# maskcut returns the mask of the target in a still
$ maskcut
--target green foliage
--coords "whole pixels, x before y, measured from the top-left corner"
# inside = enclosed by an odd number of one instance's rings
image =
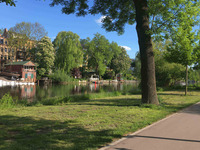
[[[76,80],[74,79],[71,77],[70,77],[68,73],[61,70],[55,70],[54,73],[51,74],[50,77],[54,82],[68,82]]]
[[[136,80],[136,78],[130,73],[126,73],[124,79],[125,80]]]
[[[124,33],[124,28],[126,24],[133,25],[136,21],[136,7],[135,3],[131,0],[123,1],[124,0],[116,1],[112,1],[98,0],[94,1],[93,5],[89,5],[89,2],[85,0],[78,0],[74,1],[70,0],[53,0],[50,6],[60,5],[63,7],[62,12],[66,14],[71,14],[76,13],[77,16],[84,16],[88,14],[93,14],[91,15],[100,14],[106,17],[102,21],[103,25],[101,26],[108,31],[116,31],[120,34]],[[167,37],[171,31],[172,27],[176,26],[180,23],[185,21],[188,17],[194,20],[199,20],[195,16],[199,15],[200,9],[200,4],[199,0],[175,0],[177,1],[171,0],[147,0],[148,12],[149,12],[150,24],[149,22],[151,28],[150,33],[154,35],[156,39],[163,37]],[[143,1],[139,3],[144,3],[147,1]]]
[[[11,108],[15,106],[15,103],[12,97],[9,93],[5,94],[0,100],[0,106],[1,110],[3,108]]]
[[[189,72],[189,80],[197,82],[200,81],[200,70],[196,70],[190,69]]]
[[[127,53],[125,49],[117,45],[117,43],[112,42],[110,46],[113,54],[113,56],[111,61],[110,68],[114,70],[115,74],[122,73],[126,73],[130,68],[131,64],[131,60]]]
[[[153,43],[154,49],[155,64],[156,76],[156,82],[157,86],[161,86],[161,87],[165,86],[169,86],[173,85],[177,81],[184,79],[184,77],[185,67],[182,65],[177,63],[169,62],[166,59],[166,54],[167,48],[169,41],[165,41],[167,42],[157,42]],[[139,79],[140,75],[141,64],[140,60],[140,56],[139,52],[136,56],[135,61],[134,75],[136,75]]]
[[[169,62],[165,59],[165,55],[167,50],[167,48],[169,41],[165,41],[167,42],[155,42],[154,45],[154,53],[155,59],[156,77],[157,85],[160,86],[166,86],[173,85],[176,81],[181,80],[184,78],[184,74],[185,68],[183,65],[176,63]]]
[[[109,42],[104,36],[97,33],[93,39],[89,42],[88,43],[87,47],[88,65],[89,68],[95,69],[96,73],[100,75],[100,76],[104,75],[105,71],[106,71],[107,65],[109,65],[113,56],[112,52],[110,48],[110,44]]]
[[[0,3],[6,3],[6,5],[15,6],[16,6],[15,1],[13,0],[0,0]]]
[[[63,32],[59,32],[56,38],[53,42],[56,51],[56,55],[55,64],[58,70],[59,69],[65,71],[68,73],[74,68],[76,68],[82,65],[83,59],[83,53],[80,41],[78,35],[72,32],[71,32],[61,31]]]
[[[105,71],[105,74],[102,76],[104,80],[110,79],[114,79],[115,78],[115,74],[114,71]]]
[[[42,38],[41,41],[38,42],[36,48],[34,48],[34,51],[36,51],[35,56],[36,54],[36,57],[35,62],[39,65],[37,69],[39,74],[40,75],[42,76],[46,74],[51,74],[52,70],[52,69],[54,66],[55,55],[55,51],[53,47],[53,45],[50,38],[49,38],[45,36],[45,37]]]
[[[140,52],[136,53],[135,60],[134,69],[133,73],[135,77],[136,76],[137,79],[141,79],[141,64],[140,53],[138,53]]]
[[[197,2],[187,1],[183,1],[184,5],[180,6],[178,13],[177,11],[178,16],[176,26],[171,27],[171,34],[169,37],[171,40],[167,48],[166,59],[172,62],[179,63],[185,66],[189,65],[189,66],[193,64],[194,63],[196,59],[196,55],[194,51],[195,47],[196,47],[196,43],[199,39],[197,30],[195,30],[195,26],[199,24],[200,7],[199,6],[200,2],[196,1]]]

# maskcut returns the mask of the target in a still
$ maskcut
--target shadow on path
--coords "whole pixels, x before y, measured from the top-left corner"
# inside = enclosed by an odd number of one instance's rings
[[[189,142],[196,142],[200,143],[200,140],[196,140],[184,139],[170,138],[162,137],[148,136],[136,135],[132,135],[134,136],[129,136],[126,138],[142,138],[155,139],[168,140],[176,141]]]

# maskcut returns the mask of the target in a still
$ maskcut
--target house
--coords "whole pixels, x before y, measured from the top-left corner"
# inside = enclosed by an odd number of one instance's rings
[[[36,66],[38,66],[31,61],[18,61],[20,62],[15,62],[9,63],[5,65],[5,69],[1,74],[6,76],[10,76],[19,75],[17,76],[23,80],[23,81],[28,82],[36,82]]]

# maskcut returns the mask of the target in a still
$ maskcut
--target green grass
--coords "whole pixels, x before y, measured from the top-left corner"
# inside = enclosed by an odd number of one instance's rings
[[[85,150],[96,149],[123,136],[146,126],[170,114],[190,105],[200,101],[200,92],[190,92],[188,96],[183,96],[185,92],[175,91],[170,91],[168,92],[160,92],[159,94],[160,106],[146,105],[141,104],[140,99],[140,95],[122,95],[110,98],[98,98],[91,100],[80,100],[64,102],[54,106],[39,106],[9,108],[0,110],[0,150],[51,150],[64,150],[62,149],[71,150]]]

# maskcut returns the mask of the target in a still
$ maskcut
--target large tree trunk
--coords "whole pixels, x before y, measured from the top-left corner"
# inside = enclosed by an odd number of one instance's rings
[[[147,0],[133,0],[135,5],[136,11],[136,24],[137,22],[136,28],[138,36],[138,40],[140,49],[141,65],[141,76],[142,96],[142,103],[155,104],[159,104],[157,96],[156,88],[155,69],[154,58],[152,42],[151,36],[149,32],[149,18],[148,11]]]
[[[187,94],[188,82],[188,65],[186,65],[186,70],[185,83],[185,97]]]

